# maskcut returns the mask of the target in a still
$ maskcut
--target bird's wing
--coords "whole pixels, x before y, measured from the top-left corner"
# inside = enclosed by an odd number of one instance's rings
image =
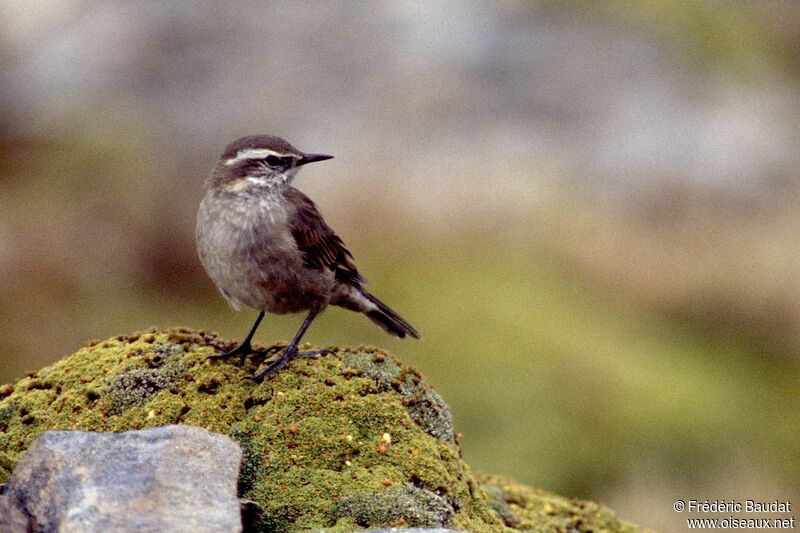
[[[358,284],[367,282],[358,272],[352,256],[345,246],[343,242],[325,222],[312,200],[298,190],[292,187],[288,187],[284,195],[295,208],[289,219],[290,230],[303,257],[305,266],[314,269],[332,271],[340,281]]]

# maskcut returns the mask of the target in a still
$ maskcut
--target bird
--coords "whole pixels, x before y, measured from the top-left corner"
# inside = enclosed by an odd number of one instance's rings
[[[299,351],[298,345],[315,318],[331,305],[362,313],[393,336],[420,338],[419,332],[398,314],[366,290],[366,280],[358,271],[352,255],[343,242],[325,221],[315,203],[291,184],[299,169],[306,164],[332,159],[330,155],[302,152],[280,137],[260,134],[242,137],[227,146],[205,183],[205,193],[198,210],[196,228],[196,244],[201,263],[221,294],[236,312],[244,305],[257,310],[258,314],[246,337],[233,349],[210,357],[221,360],[239,356],[238,366],[242,366],[248,357],[278,353],[282,347],[275,346],[265,350],[254,350],[251,341],[266,313],[279,314],[308,313],[292,341],[262,370],[249,377],[257,383],[274,376],[291,360],[298,357],[317,357],[333,353],[329,350]]]

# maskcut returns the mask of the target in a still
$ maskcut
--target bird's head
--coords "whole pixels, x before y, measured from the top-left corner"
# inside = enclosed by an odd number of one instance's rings
[[[300,166],[313,162],[330,159],[334,156],[319,154],[305,153],[297,149],[282,138],[268,135],[253,135],[238,139],[227,146],[209,179],[209,187],[218,188],[233,193],[266,193],[280,191],[292,181]]]

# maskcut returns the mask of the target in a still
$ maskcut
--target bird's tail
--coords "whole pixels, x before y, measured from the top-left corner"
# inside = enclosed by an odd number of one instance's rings
[[[420,335],[413,327],[393,310],[376,298],[362,289],[362,294],[373,304],[378,308],[368,311],[364,313],[374,322],[380,326],[389,333],[402,339],[407,335],[419,339]]]

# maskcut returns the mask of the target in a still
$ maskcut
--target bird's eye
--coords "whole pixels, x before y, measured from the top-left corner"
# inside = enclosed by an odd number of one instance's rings
[[[274,155],[269,155],[265,160],[267,164],[273,167],[279,166],[282,162],[280,158]]]

